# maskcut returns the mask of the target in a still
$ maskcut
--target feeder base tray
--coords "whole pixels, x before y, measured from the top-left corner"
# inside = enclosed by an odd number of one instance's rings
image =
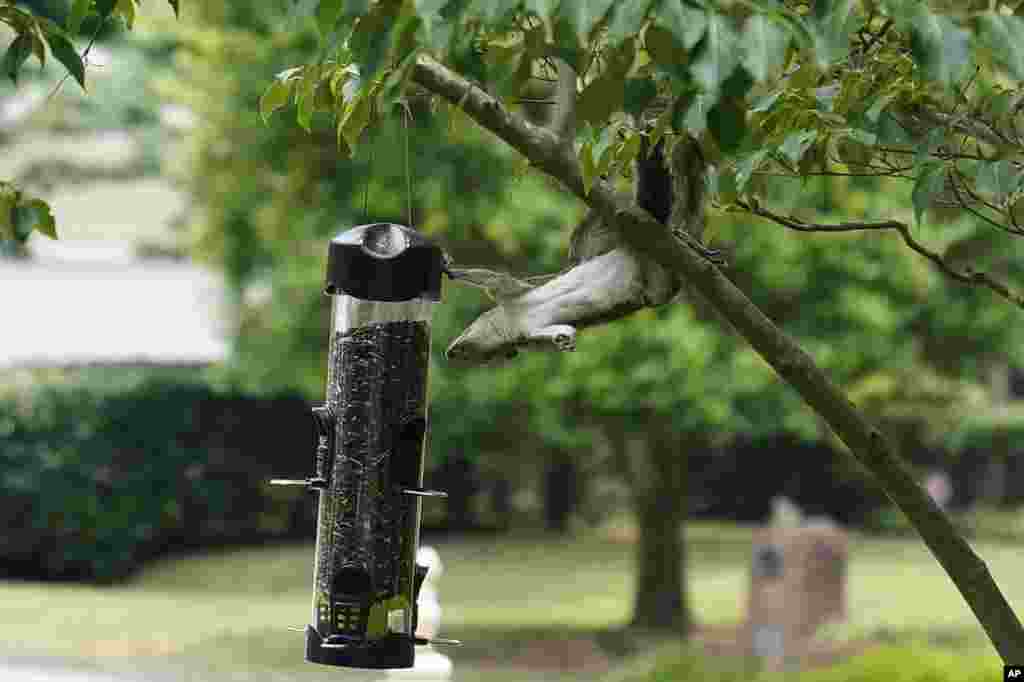
[[[306,625],[306,639],[305,660],[308,662],[335,666],[372,669],[393,669],[413,667],[415,646],[412,639],[398,634],[389,635],[383,638],[365,643],[355,643],[344,648],[322,647],[323,639],[312,625]]]

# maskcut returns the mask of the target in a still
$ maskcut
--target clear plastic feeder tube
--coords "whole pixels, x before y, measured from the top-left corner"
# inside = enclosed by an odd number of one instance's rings
[[[387,631],[413,636],[414,573],[420,514],[420,499],[401,490],[422,488],[427,413],[426,398],[430,345],[430,320],[435,302],[419,299],[402,302],[367,301],[346,295],[333,296],[327,396],[327,403],[335,417],[336,436],[331,469],[325,503],[320,506],[315,575],[318,587],[314,613],[322,637],[338,628],[338,602],[358,602],[361,608],[369,602],[373,618],[366,624],[368,636],[379,635],[382,615]],[[342,619],[361,630],[359,613],[345,613]],[[322,622],[333,614],[335,623]]]

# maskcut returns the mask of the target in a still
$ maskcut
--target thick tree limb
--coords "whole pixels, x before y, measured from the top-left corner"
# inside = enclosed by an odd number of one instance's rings
[[[942,272],[954,280],[964,283],[985,286],[1018,307],[1024,309],[1024,296],[1011,291],[1006,285],[985,273],[968,268],[963,271],[956,270],[938,253],[929,249],[914,238],[906,224],[896,220],[863,223],[813,224],[804,222],[792,216],[785,216],[738,200],[737,204],[752,214],[769,220],[793,230],[807,232],[827,232],[831,233],[857,231],[884,230],[894,230],[899,232],[904,242],[914,251],[928,259]]]
[[[916,481],[912,473],[876,427],[869,423],[805,352],[738,289],[716,267],[670,233],[668,229],[630,201],[618,196],[607,183],[596,181],[589,194],[585,194],[579,162],[552,132],[534,127],[508,111],[499,101],[476,88],[470,89],[469,82],[427,55],[420,55],[412,75],[416,83],[455,104],[461,102],[466,113],[527,157],[533,165],[553,176],[618,227],[626,244],[689,281],[740,332],[760,355],[817,411],[863,465],[878,479],[887,495],[907,516],[966,601],[1005,662],[1024,661],[1024,629],[983,562]]]

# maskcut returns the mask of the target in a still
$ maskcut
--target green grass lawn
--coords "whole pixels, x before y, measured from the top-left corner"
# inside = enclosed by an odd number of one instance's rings
[[[306,624],[310,614],[313,546],[298,544],[217,553],[156,563],[129,585],[115,589],[0,582],[0,640],[15,650],[110,661],[199,662],[222,671],[245,666],[284,672],[310,670],[302,661],[302,635],[285,629]],[[446,566],[439,593],[443,609],[442,634],[464,640],[465,646],[445,651],[455,660],[458,679],[474,679],[475,666],[504,661],[521,642],[595,633],[625,624],[631,608],[632,546],[609,540],[607,532],[593,532],[569,541],[523,530],[501,540],[465,539],[434,542]],[[852,537],[848,593],[849,623],[839,629],[840,637],[883,632],[889,641],[898,643],[926,636],[944,647],[990,658],[995,671],[1000,662],[959,594],[920,540]],[[746,597],[750,529],[716,524],[693,524],[687,529],[690,597],[698,620],[707,623],[739,622]],[[975,544],[1011,604],[1024,608],[1024,555],[1019,544]],[[512,670],[507,679],[588,679],[584,675],[525,676]],[[488,673],[487,678],[501,682],[503,675]]]

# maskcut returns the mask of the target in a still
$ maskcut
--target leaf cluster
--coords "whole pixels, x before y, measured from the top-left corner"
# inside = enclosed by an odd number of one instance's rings
[[[77,34],[86,18],[93,16],[99,19],[93,41],[103,25],[108,19],[120,17],[130,30],[134,24],[136,8],[142,0],[74,0],[66,27],[18,7],[13,0],[0,0],[0,23],[6,24],[16,34],[0,59],[0,70],[17,86],[20,72],[30,57],[35,57],[41,68],[45,67],[48,54],[59,62],[76,81],[82,89],[86,90],[86,59],[92,40],[80,55],[73,42],[72,35]],[[22,192],[9,182],[0,181],[0,240],[14,239],[23,243],[34,228],[53,239],[57,239],[56,226],[49,206],[44,200],[23,198]],[[168,0],[176,15],[179,10],[179,0]]]
[[[324,0],[302,5],[319,30],[323,52],[319,62],[282,73],[266,92],[261,109],[265,116],[294,99],[300,123],[308,125],[311,111],[323,110],[337,118],[337,143],[350,151],[375,115],[424,95],[409,83],[417,53],[430,53],[473,80],[513,111],[522,103],[545,104],[536,94],[551,91],[555,58],[566,61],[578,72],[575,144],[587,193],[596,181],[628,174],[644,135],[674,144],[684,132],[699,136],[716,169],[711,179],[712,200],[724,208],[763,216],[764,177],[867,176],[908,184],[915,223],[953,211],[968,214],[982,227],[1024,235],[1024,140],[1020,133],[1024,94],[1019,85],[1024,66],[1024,10],[1019,2],[957,3],[905,0],[821,0],[814,2],[763,0],[664,0],[630,3],[582,0],[404,0],[346,3]],[[926,245],[907,239],[908,245],[957,280],[982,284],[1021,306],[1024,299],[988,274],[953,268]]]

